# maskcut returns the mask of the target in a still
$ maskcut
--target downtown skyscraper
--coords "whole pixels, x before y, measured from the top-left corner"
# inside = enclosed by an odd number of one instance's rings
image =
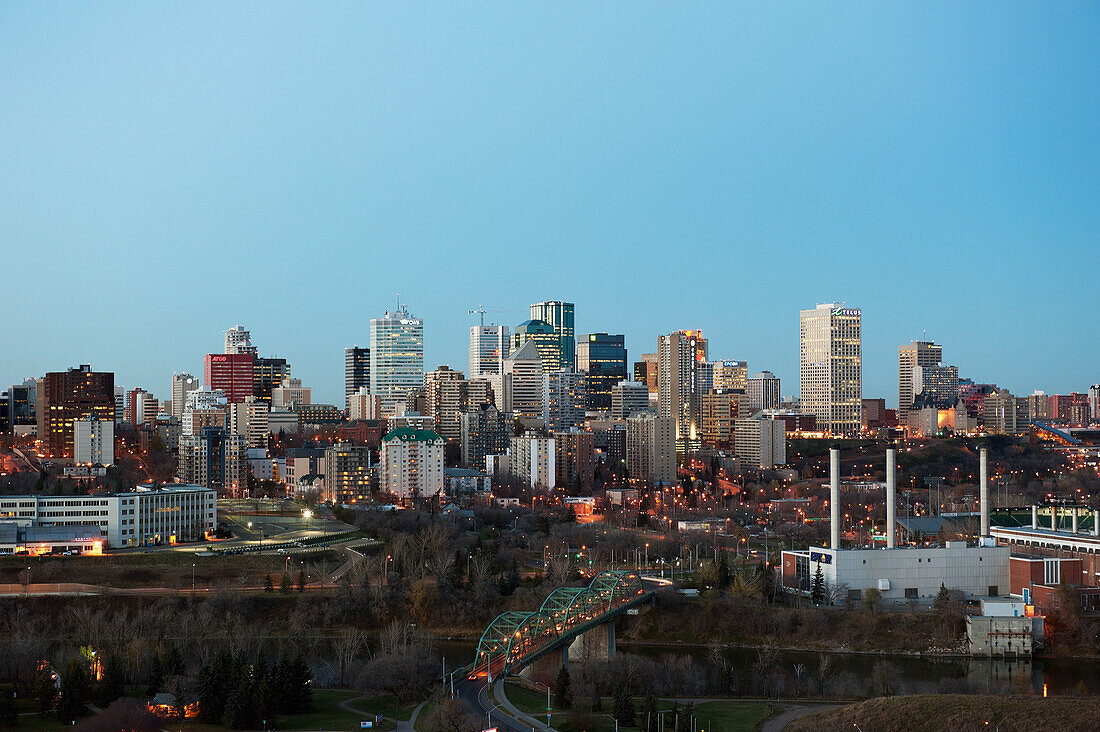
[[[702,392],[709,389],[707,382],[713,376],[707,360],[707,341],[700,330],[683,330],[658,337],[658,416],[673,418],[674,434],[678,453],[698,448],[701,423],[700,398]]]
[[[395,312],[386,311],[384,317],[370,320],[370,393],[380,397],[383,414],[392,416],[396,413],[397,405],[403,402],[408,392],[424,386],[424,359],[423,320],[411,315],[404,304]]]
[[[861,313],[859,309],[847,308],[841,303],[824,303],[813,309],[800,311],[800,397],[802,410],[816,416],[819,428],[834,436],[859,434],[861,426],[862,375],[861,364]]]
[[[569,371],[576,370],[576,347],[574,317],[575,307],[573,303],[557,301],[544,301],[530,304],[530,319],[534,321],[542,321],[552,326],[558,342],[559,359],[557,368]],[[556,368],[551,368],[544,363],[548,370],[556,370]]]

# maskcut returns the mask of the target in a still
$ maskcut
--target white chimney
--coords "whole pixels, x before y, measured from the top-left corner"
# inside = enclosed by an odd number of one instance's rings
[[[838,448],[830,448],[830,525],[831,529],[830,544],[830,549],[839,549],[840,539],[840,491],[839,487],[840,477],[840,454]]]
[[[892,447],[886,450],[886,548],[895,548],[896,544],[896,450]]]
[[[1032,529],[1038,529],[1038,509],[1037,505],[1031,505],[1031,525]]]
[[[1077,534],[1079,529],[1078,516],[1078,511],[1076,507],[1072,508],[1072,533]]]
[[[1100,537],[1100,510],[1093,510],[1093,526],[1092,533],[1094,537]]]
[[[988,472],[988,462],[987,449],[984,447],[980,449],[980,536],[985,537],[989,536],[989,495]]]

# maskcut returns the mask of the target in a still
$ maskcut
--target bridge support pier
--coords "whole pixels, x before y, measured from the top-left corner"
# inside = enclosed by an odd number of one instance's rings
[[[610,621],[606,623],[607,633],[607,654],[609,659],[616,654],[616,633],[614,621]]]
[[[615,625],[613,621],[609,621],[599,626],[597,626],[575,638],[569,647],[575,658],[579,658],[585,661],[589,661],[606,658],[610,659],[616,652],[616,640]]]

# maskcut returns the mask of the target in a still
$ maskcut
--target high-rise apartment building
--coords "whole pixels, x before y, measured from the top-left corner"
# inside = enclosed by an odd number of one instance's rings
[[[110,465],[114,464],[114,419],[103,420],[93,416],[88,418],[74,421],[74,463],[79,464]]]
[[[726,360],[712,362],[712,383],[711,388],[726,390],[743,390],[747,389],[748,371],[746,361]]]
[[[441,366],[436,370],[425,375],[425,414],[433,419],[438,433],[450,442],[458,442],[461,437],[461,415],[465,412],[476,410],[481,406],[492,402],[491,387],[488,381],[483,378],[467,380],[461,371],[455,371],[446,366]]]
[[[847,308],[839,303],[818,304],[815,309],[800,311],[800,404],[803,411],[815,415],[819,428],[834,436],[859,434],[860,427],[862,391],[861,386],[861,313],[859,309]]]
[[[361,387],[365,387],[369,393],[370,387],[370,349],[353,346],[345,350],[345,399],[347,400],[351,395],[356,394]]]
[[[381,318],[372,319],[370,323],[370,392],[379,396],[384,415],[396,415],[398,405],[404,402],[407,392],[424,386],[424,352],[423,319],[415,318],[403,304],[397,312],[388,312]]]
[[[576,369],[576,347],[574,317],[574,304],[560,301],[545,301],[530,304],[530,319],[543,321],[551,325],[558,339],[559,358],[556,367],[547,367],[546,371],[561,369],[572,371]]]
[[[186,406],[187,394],[201,387],[198,379],[189,373],[174,373],[172,377],[171,398],[171,415],[181,420]]]
[[[915,368],[940,365],[942,355],[942,346],[929,341],[913,341],[908,344],[903,344],[898,347],[898,374],[899,396],[897,416],[899,424],[905,425],[907,411],[913,404],[915,397],[919,394],[919,390],[914,391],[913,374]]]
[[[555,461],[556,485],[568,489],[581,490],[591,485],[594,475],[594,436],[591,432],[579,431],[553,432],[555,447]]]
[[[368,387],[360,386],[358,390],[347,397],[349,415],[349,419],[353,421],[360,420],[373,420],[381,418],[381,405],[378,396],[369,393]]]
[[[254,394],[255,365],[256,359],[255,354],[242,352],[233,354],[207,354],[204,359],[204,382],[207,388],[223,392],[229,404],[239,403]]]
[[[744,466],[754,469],[770,469],[786,463],[786,429],[783,420],[766,418],[737,419],[735,430],[735,454]]]
[[[748,398],[748,408],[755,410],[779,408],[781,400],[780,391],[780,379],[769,371],[762,371],[755,374],[747,380],[746,394]]]
[[[532,423],[543,420],[543,367],[535,342],[529,340],[505,359],[504,370],[504,411],[513,413],[514,417]]]
[[[268,418],[270,409],[267,403],[254,396],[250,396],[240,403],[229,405],[228,415],[230,431],[244,438],[250,448],[266,448],[269,431],[269,423]]]
[[[434,431],[400,428],[392,431],[382,438],[380,470],[383,492],[395,495],[402,500],[435,496],[443,489],[445,440]]]
[[[623,380],[612,388],[611,415],[612,419],[625,419],[637,413],[651,412],[648,387],[644,383]]]
[[[222,427],[202,427],[198,432],[180,437],[179,458],[179,474],[181,481],[191,483],[235,497],[243,496],[247,490],[247,442],[245,437],[233,433]]]
[[[1035,420],[1046,421],[1050,419],[1049,404],[1049,396],[1043,391],[1037,390],[1027,397],[1028,403],[1029,415]]]
[[[674,418],[649,415],[636,415],[627,419],[626,442],[626,461],[630,479],[650,483],[672,484],[676,476],[676,426]]]
[[[280,385],[271,390],[271,407],[285,407],[310,404],[312,392],[311,388],[303,386],[301,379],[285,378]]]
[[[727,449],[732,447],[735,425],[737,419],[746,417],[748,412],[748,398],[742,390],[714,389],[700,396],[700,422],[699,439],[702,446],[717,449]]]
[[[699,330],[686,330],[660,336],[658,340],[658,415],[674,419],[677,450],[681,452],[698,448],[699,415],[699,398],[704,391],[708,390],[713,371],[707,367],[707,341]]]
[[[323,460],[325,481],[325,493],[338,504],[351,504],[370,499],[371,489],[371,464],[370,449],[365,446],[341,443],[325,448]]]
[[[549,431],[556,432],[563,432],[583,427],[585,419],[586,385],[586,374],[573,371],[560,370],[543,374],[542,392],[543,420]]]
[[[1090,418],[1094,421],[1100,420],[1100,384],[1089,387],[1088,392],[1088,398]]]
[[[154,423],[159,410],[159,401],[152,396],[147,390],[136,388],[126,393],[124,412],[124,422],[137,425]]]
[[[49,372],[36,383],[36,400],[37,434],[48,457],[73,457],[74,421],[94,417],[104,421],[115,419],[114,374],[109,372],[94,372],[89,365],[83,364],[78,368],[71,368],[64,372]]]
[[[1026,433],[1030,426],[1030,416],[1027,411],[1028,407],[1028,399],[1024,397],[1014,397],[1008,390],[998,389],[986,395],[983,401],[983,417],[986,432],[993,434],[1017,435]]]
[[[270,406],[273,390],[278,387],[291,376],[291,367],[284,358],[256,358],[253,370],[253,395]]]
[[[594,333],[581,336],[576,345],[577,371],[585,373],[585,408],[591,412],[611,409],[611,391],[615,385],[628,378],[627,367],[627,351],[625,347],[625,336],[602,333]]]
[[[236,325],[225,331],[224,354],[241,354],[246,353],[257,354],[257,348],[251,342],[250,332],[240,325]]]
[[[507,452],[513,429],[513,418],[511,413],[499,411],[493,404],[483,404],[472,410],[462,413],[460,419],[461,460],[464,465],[480,469],[485,466],[485,455],[501,455]]]
[[[530,487],[543,490],[553,490],[556,486],[556,444],[554,438],[528,432],[511,438],[510,453],[510,469],[512,474],[526,481]]]

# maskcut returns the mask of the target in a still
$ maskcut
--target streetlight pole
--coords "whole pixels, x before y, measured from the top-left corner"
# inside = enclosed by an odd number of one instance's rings
[[[196,565],[197,564],[193,563],[192,568],[193,568],[192,577],[192,594],[194,595],[196,587],[195,576],[195,571]]]

